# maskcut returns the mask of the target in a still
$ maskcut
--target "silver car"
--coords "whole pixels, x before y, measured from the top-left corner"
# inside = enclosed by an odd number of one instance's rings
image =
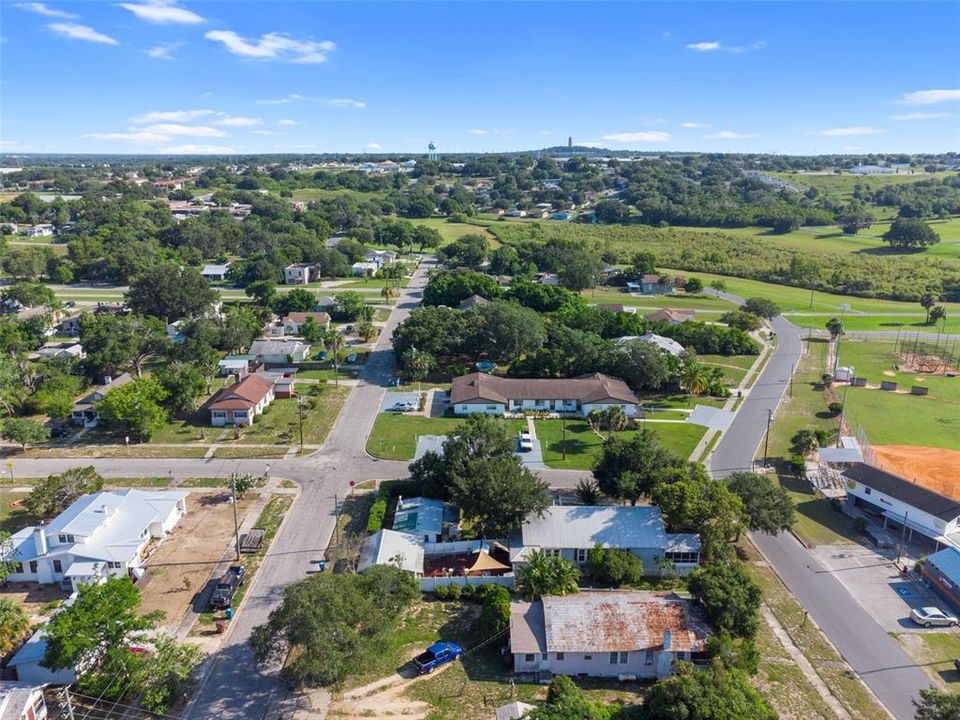
[[[934,626],[946,626],[953,627],[957,625],[958,621],[957,617],[948,614],[936,607],[924,607],[911,610],[910,617],[914,622],[928,628]]]

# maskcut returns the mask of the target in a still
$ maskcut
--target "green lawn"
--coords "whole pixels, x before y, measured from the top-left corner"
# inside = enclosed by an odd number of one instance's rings
[[[370,454],[384,459],[397,460],[412,460],[415,454],[417,435],[444,435],[452,431],[463,422],[463,418],[430,418],[418,415],[408,415],[397,413],[379,413],[367,444],[367,450]],[[519,430],[526,427],[526,420],[504,420],[511,435],[517,434]]]
[[[12,493],[4,492],[0,494],[0,531],[7,532],[12,534],[28,526],[36,523],[37,519],[31,515],[21,507],[13,507],[13,503],[20,501],[27,497],[28,493]]]
[[[832,173],[810,173],[773,172],[769,174],[780,178],[800,188],[813,187],[840,200],[849,201],[852,197],[854,189],[858,184],[867,186],[871,190],[875,190],[893,185],[912,183],[932,179],[940,179],[957,175],[953,172],[943,172],[927,173],[920,169],[915,169],[912,175],[909,171],[896,174],[864,176],[847,173],[839,175]]]
[[[293,199],[300,201],[309,201],[342,197],[347,197],[358,200],[382,199],[386,193],[384,192],[365,192],[348,189],[336,189],[332,190],[316,188],[301,188],[293,191]]]
[[[351,289],[375,289],[379,291],[384,287],[386,283],[384,279],[376,278],[357,278],[352,280],[342,281],[338,281],[337,286],[329,289],[335,293],[340,290]],[[409,283],[410,277],[403,277],[401,278],[391,279],[389,282],[392,287],[406,287]]]
[[[455,241],[461,236],[469,234],[476,234],[481,235],[488,239],[492,246],[498,244],[495,237],[485,226],[468,223],[456,223],[448,222],[446,218],[426,218],[413,221],[415,225],[423,225],[437,230],[440,234],[444,244]]]
[[[299,424],[297,399],[276,399],[262,415],[257,417],[253,425],[242,430],[238,443],[256,443],[290,445],[299,443]],[[310,445],[319,445],[324,441],[350,391],[350,387],[342,386],[318,385],[303,393],[308,394],[304,402],[303,425],[304,443]],[[315,396],[311,394],[314,388],[318,389],[319,394]]]
[[[960,693],[960,674],[954,665],[954,660],[960,656],[960,635],[952,632],[898,633],[894,636],[911,656],[933,679],[940,686],[953,693]]]
[[[856,375],[866,377],[869,384],[878,385],[881,380],[895,381],[901,389],[920,384],[930,390],[928,396],[916,396],[887,392],[875,389],[850,387],[848,391],[846,415],[851,428],[863,427],[873,445],[898,444],[914,444],[960,450],[960,379],[940,375],[907,373],[893,370],[899,360],[894,353],[894,344],[889,341],[847,339],[841,342],[840,364],[854,366]]]
[[[637,307],[639,313],[648,314],[660,308],[668,308],[701,311],[716,311],[709,314],[715,319],[717,314],[735,309],[732,303],[712,297],[692,295],[658,295],[634,296],[616,289],[604,288],[598,288],[594,290],[584,290],[581,294],[590,304],[621,304],[625,306]]]
[[[602,433],[603,437],[599,436],[591,430],[585,421],[571,420],[566,421],[566,442],[567,458],[563,460],[563,423],[559,420],[537,420],[536,425],[537,435],[541,442],[545,463],[550,467],[568,469],[591,469],[601,449],[607,433]],[[662,445],[682,458],[688,458],[706,431],[704,427],[687,423],[667,424],[650,423],[647,427],[657,433]],[[625,431],[617,434],[622,437],[629,437],[636,434],[636,431]]]
[[[737,386],[744,378],[747,372],[757,359],[757,356],[746,356],[701,355],[696,357],[704,364],[709,366],[718,367],[723,371],[727,384],[731,386]]]
[[[698,404],[713,407],[723,407],[726,401],[720,398],[700,397],[682,394],[676,394],[674,395],[645,395],[642,399],[643,406],[647,410],[658,408],[687,409],[693,410]]]

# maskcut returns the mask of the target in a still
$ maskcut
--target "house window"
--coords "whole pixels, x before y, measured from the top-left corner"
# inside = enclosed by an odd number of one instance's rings
[[[865,487],[864,490],[865,494],[868,495],[872,494],[872,489],[868,487]]]
[[[108,561],[107,566],[108,564],[108,568],[117,569],[121,568],[122,567],[122,563],[120,562]]]
[[[592,655],[584,655],[584,660],[587,661],[592,661]]]
[[[628,659],[629,653],[627,652],[620,652],[619,655],[619,664],[626,664],[628,663]]]
[[[664,557],[675,564],[695,564],[699,562],[699,552],[665,552]]]
[[[36,561],[30,561],[29,563],[30,573],[35,575],[38,571],[38,565]]]
[[[13,567],[10,574],[22,574],[24,570],[22,563],[16,562],[18,563],[13,564]]]
[[[557,654],[556,652],[556,660],[559,661],[564,661],[566,655],[562,652],[558,652]]]
[[[560,549],[544,549],[543,554],[547,557],[560,557],[561,553]]]
[[[58,542],[61,544],[71,544],[75,542],[75,536],[70,534],[58,534]]]
[[[587,562],[588,550],[583,548],[579,548],[575,550],[575,558],[577,563],[583,563]]]
[[[62,573],[62,564],[60,560],[53,560],[53,568],[55,573]]]
[[[617,652],[610,652],[609,655],[609,660],[610,664],[616,664],[618,663],[618,659],[619,653]]]
[[[543,407],[547,404],[545,400],[535,400],[534,405],[537,407]]]
[[[524,660],[525,662],[530,663],[534,662],[535,656],[534,654],[525,654],[524,656]]]

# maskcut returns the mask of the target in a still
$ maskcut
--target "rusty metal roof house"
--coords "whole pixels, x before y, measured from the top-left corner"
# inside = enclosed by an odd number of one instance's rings
[[[511,602],[510,645],[514,658],[514,670],[518,673],[585,675],[593,677],[646,678],[669,676],[677,660],[694,660],[702,657],[710,630],[693,603],[672,593],[612,590],[582,592],[562,597],[546,596],[534,602]]]

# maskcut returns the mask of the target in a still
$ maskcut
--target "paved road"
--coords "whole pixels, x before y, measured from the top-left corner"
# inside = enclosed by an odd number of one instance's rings
[[[839,580],[790,534],[775,536],[753,533],[752,540],[783,581],[852,667],[897,720],[907,720],[915,716],[911,700],[921,689],[931,685],[929,678],[856,600]],[[772,323],[779,340],[777,347],[727,432],[714,450],[710,468],[717,478],[738,470],[749,469],[763,440],[769,411],[775,411],[788,386],[784,380],[789,378],[800,356],[802,330],[779,317]]]

